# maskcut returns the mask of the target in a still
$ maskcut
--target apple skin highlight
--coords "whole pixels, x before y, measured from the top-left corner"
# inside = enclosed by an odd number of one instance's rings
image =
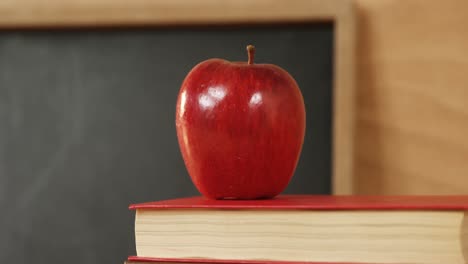
[[[305,110],[303,98],[297,83],[286,71],[275,65],[269,64],[257,64],[253,63],[254,49],[250,44],[247,48],[249,56],[248,62],[231,62],[220,59],[209,59],[198,64],[187,75],[180,89],[176,107],[176,125],[178,141],[185,164],[192,181],[203,196],[213,199],[249,199],[272,198],[280,193],[285,189],[294,173],[302,148],[305,132]]]

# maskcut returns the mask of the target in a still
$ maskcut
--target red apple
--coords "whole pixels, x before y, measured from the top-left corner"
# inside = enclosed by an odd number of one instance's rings
[[[254,64],[254,47],[250,45],[247,48],[249,57],[248,62],[231,62],[220,59],[209,59],[198,64],[187,75],[181,87],[177,101],[176,116],[177,136],[185,164],[194,184],[205,197],[216,199],[250,199],[274,197],[285,189],[295,170],[302,147],[305,131],[305,109],[302,95],[295,80],[282,68],[271,64]]]

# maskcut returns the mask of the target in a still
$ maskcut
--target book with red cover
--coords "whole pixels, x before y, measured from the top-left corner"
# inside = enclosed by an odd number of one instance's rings
[[[468,222],[465,218],[465,211],[468,211],[468,196],[341,196],[319,195],[283,195],[273,199],[257,200],[211,200],[201,197],[194,197],[136,204],[131,205],[130,209],[137,211],[135,226],[138,256],[129,257],[128,262],[229,264],[236,263],[246,264],[279,263],[455,263],[466,263],[467,249],[464,245],[468,242]],[[284,241],[285,245],[292,242],[304,251],[281,252],[284,248],[272,248]],[[190,226],[192,220],[197,223],[211,223],[200,229],[197,225]],[[197,247],[192,249],[184,244],[208,245],[206,249]],[[174,235],[181,237],[180,247],[172,241]],[[253,243],[262,239],[266,242],[260,245]],[[154,224],[154,230],[147,227],[149,223]],[[265,247],[272,247],[271,251],[265,251]],[[225,218],[219,218],[221,214],[227,214]],[[245,246],[241,251],[233,250]],[[269,219],[278,219],[276,223]],[[216,239],[216,244],[209,244]],[[274,242],[268,242],[273,237]],[[261,232],[257,230],[261,226]]]
[[[272,199],[254,200],[212,200],[201,197],[194,197],[152,202],[135,204],[129,206],[130,210],[141,209],[261,209],[294,210],[300,209],[311,210],[468,210],[468,195],[464,196],[342,196],[320,195],[283,195]]]
[[[205,259],[191,259],[187,258],[181,259],[154,258],[146,257],[130,256],[126,262],[128,264],[134,264],[132,263],[141,264],[149,263],[170,264],[368,264],[370,263],[333,262],[299,262],[277,261],[267,261],[245,260],[227,260]]]

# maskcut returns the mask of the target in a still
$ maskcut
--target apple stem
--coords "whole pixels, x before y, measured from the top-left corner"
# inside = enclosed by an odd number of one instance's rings
[[[247,46],[248,58],[248,64],[251,65],[254,63],[255,51],[255,47],[253,45],[249,45]]]

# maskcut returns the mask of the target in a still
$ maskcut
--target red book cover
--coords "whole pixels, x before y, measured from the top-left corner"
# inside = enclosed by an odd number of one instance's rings
[[[343,196],[321,195],[283,195],[273,199],[255,200],[211,200],[201,197],[194,197],[136,204],[134,204],[128,207],[133,210],[138,209],[228,209],[289,210],[468,210],[468,195],[456,196]]]
[[[201,264],[360,264],[360,263],[356,263],[332,262],[334,263],[326,262],[296,262],[274,261],[268,261],[246,260],[225,260],[203,259],[177,259],[155,258],[131,256],[128,259],[129,262],[139,262],[146,263],[150,262],[167,263],[182,264],[180,263]]]

